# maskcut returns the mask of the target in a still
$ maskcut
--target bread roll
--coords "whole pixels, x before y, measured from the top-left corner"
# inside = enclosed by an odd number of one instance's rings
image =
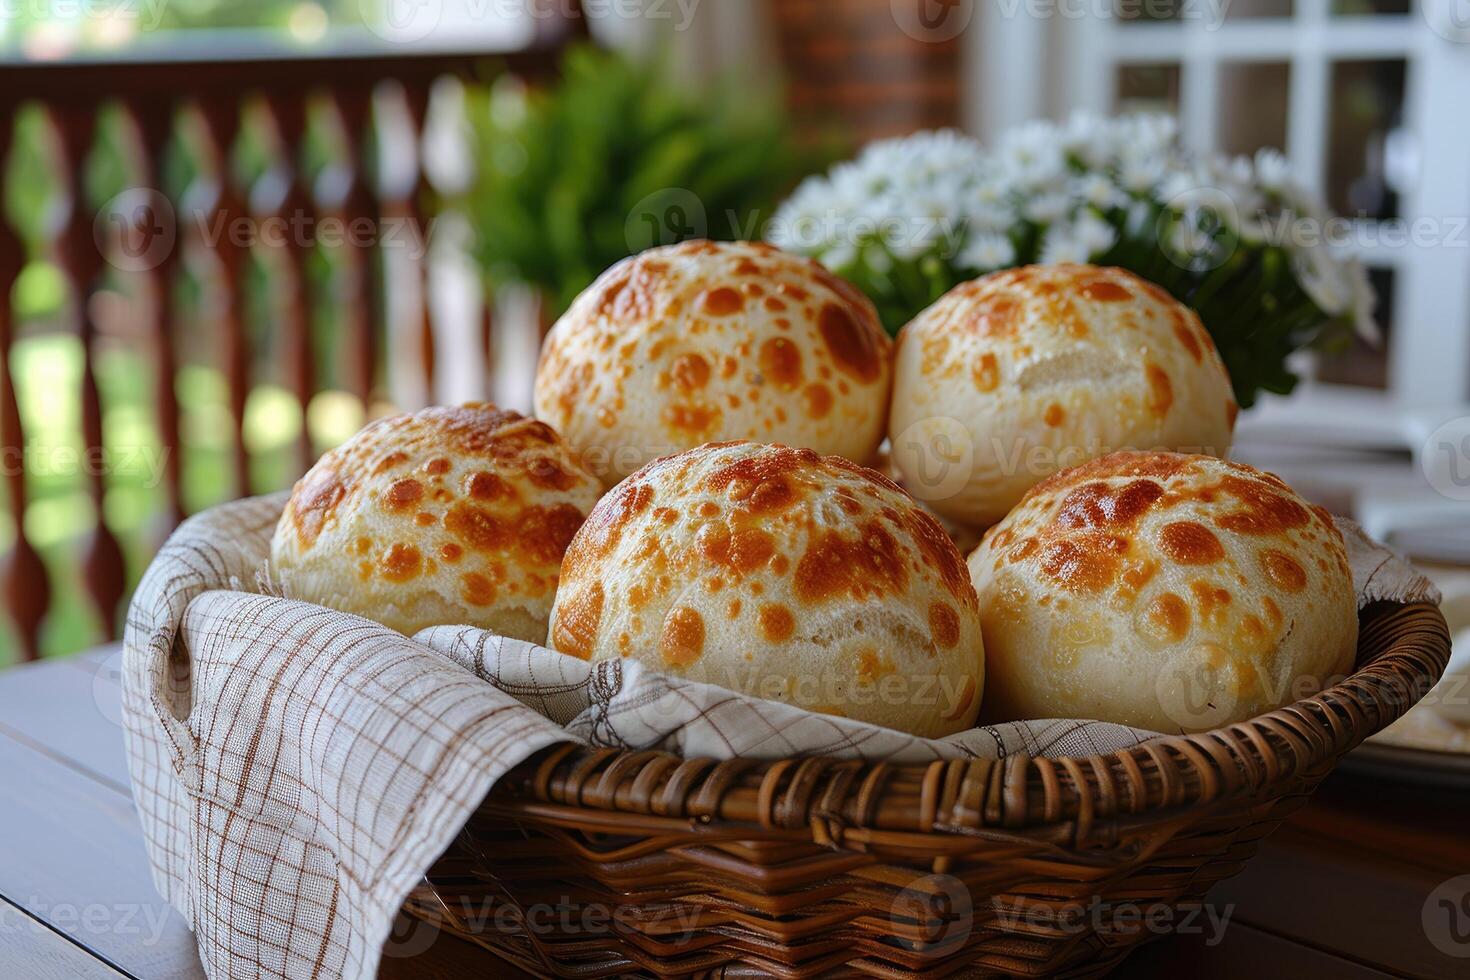
[[[1116,453],[1058,474],[1035,487],[1015,510],[988,532],[968,562],[980,599],[989,673],[983,716],[987,721],[1046,718],[1093,718],[1164,732],[1197,731],[1241,721],[1317,692],[1353,667],[1358,624],[1354,590],[1342,537],[1326,512],[1308,504],[1274,475],[1212,457],[1166,453]]]
[[[372,618],[408,635],[435,624],[469,624],[539,644],[544,638],[564,550],[599,496],[601,485],[575,462],[555,432],[543,423],[488,405],[471,404],[455,408],[436,408],[377,421],[325,456],[296,484],[272,540],[272,571],[286,595]]]
[[[654,462],[620,484],[598,504],[568,550],[547,643],[555,649],[593,661],[628,656],[659,670],[762,697],[935,738],[972,726],[982,692],[984,666],[976,599],[961,556],[934,520],[882,475],[846,460],[782,446],[728,443],[708,445]]]
[[[813,261],[762,244],[697,241],[650,250],[614,265],[578,298],[545,341],[535,384],[535,414],[558,429],[609,486],[658,456],[717,440],[736,439],[786,443],[869,463],[884,435],[891,376],[891,345],[870,302],[858,290]]]
[[[1224,457],[1230,448],[1237,408],[1226,369],[1197,315],[1156,286],[1123,270],[1082,265],[1053,265],[1011,269],[957,286],[908,324],[899,335],[890,426],[894,461],[909,492],[954,522],[983,528],[1003,517],[1032,485],[1054,472],[1121,449],[1186,451]]]

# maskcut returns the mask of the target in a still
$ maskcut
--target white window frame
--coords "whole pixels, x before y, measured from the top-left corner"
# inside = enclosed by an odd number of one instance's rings
[[[1417,140],[1418,176],[1399,196],[1400,221],[1411,229],[1420,219],[1437,223],[1437,242],[1361,249],[1366,264],[1395,271],[1387,391],[1329,390],[1338,386],[1307,383],[1291,401],[1310,411],[1312,401],[1359,405],[1363,414],[1470,403],[1470,230],[1456,225],[1470,217],[1470,28],[1457,35],[1443,5],[1457,0],[1416,0],[1408,15],[1332,16],[1330,0],[1295,0],[1291,17],[1190,18],[1172,22],[1130,23],[1089,12],[1099,3],[1070,4],[1072,15],[1043,18],[1000,12],[1001,4],[990,4],[971,52],[983,67],[975,73],[968,123],[988,142],[1014,123],[1038,116],[1063,117],[1076,108],[1110,114],[1116,107],[1118,68],[1130,64],[1179,64],[1182,139],[1202,153],[1217,150],[1223,64],[1265,62],[1289,64],[1287,153],[1301,181],[1319,192],[1325,184],[1332,63],[1346,60],[1404,60],[1406,67],[1404,126]],[[1370,221],[1358,240],[1381,241]]]

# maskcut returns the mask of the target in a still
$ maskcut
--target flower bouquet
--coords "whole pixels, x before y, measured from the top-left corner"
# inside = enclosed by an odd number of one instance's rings
[[[1307,345],[1330,347],[1346,342],[1353,329],[1372,339],[1374,294],[1360,262],[1338,255],[1325,241],[1326,208],[1293,180],[1286,159],[1277,151],[1263,150],[1253,158],[1194,155],[1181,145],[1171,116],[1139,115],[1109,119],[1080,114],[1064,125],[1036,121],[1010,132],[993,152],[953,131],[928,132],[869,145],[858,158],[804,181],[768,222],[767,238],[781,247],[815,257],[871,296],[891,333],[959,282],[1006,267],[1035,263],[1086,262],[1124,267],[1158,284],[1198,311],[1226,362],[1239,404],[1249,407],[1261,390],[1287,394],[1298,380],[1287,365],[1288,355]]]

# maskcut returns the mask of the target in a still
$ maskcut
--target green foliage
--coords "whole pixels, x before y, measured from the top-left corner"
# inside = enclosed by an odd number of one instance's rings
[[[541,288],[558,313],[608,265],[651,246],[702,237],[721,239],[756,238],[772,204],[801,176],[821,167],[831,154],[796,150],[783,113],[773,102],[726,89],[703,95],[671,79],[664,65],[644,65],[618,55],[581,46],[564,56],[562,80],[551,90],[527,92],[508,78],[470,93],[467,105],[478,172],[463,204],[477,228],[476,256],[492,282],[521,281]]]

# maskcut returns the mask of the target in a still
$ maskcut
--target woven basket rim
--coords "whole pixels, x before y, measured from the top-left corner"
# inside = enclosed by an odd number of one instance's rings
[[[1073,846],[1141,824],[1158,824],[1173,809],[1197,821],[1201,806],[1238,804],[1242,797],[1272,798],[1272,787],[1299,776],[1320,777],[1346,752],[1402,715],[1424,696],[1443,672],[1451,650],[1448,626],[1435,603],[1377,603],[1360,610],[1359,660],[1352,674],[1328,689],[1247,721],[1195,734],[1167,735],[1111,753],[1071,758],[1033,758],[1023,753],[1004,759],[962,759],[906,764],[813,757],[760,760],[686,759],[668,752],[611,749],[564,743],[519,766],[485,801],[484,810],[587,825],[602,810],[610,833],[631,818],[640,824],[717,829],[726,825],[756,826],[767,832],[785,828],[806,839],[838,839],[855,832],[998,834],[1053,838],[1058,845]]]

